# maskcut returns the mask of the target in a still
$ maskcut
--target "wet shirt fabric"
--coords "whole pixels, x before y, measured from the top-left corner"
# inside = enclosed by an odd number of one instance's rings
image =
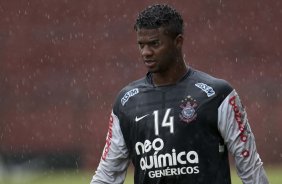
[[[244,183],[250,183],[264,184],[268,183],[261,161],[256,149],[254,138],[249,125],[246,113],[235,90],[225,81],[196,70],[190,68],[185,76],[175,84],[163,86],[154,86],[150,73],[144,78],[133,82],[121,90],[114,105],[109,122],[109,128],[106,140],[106,144],[99,165],[91,183],[123,183],[130,160],[135,167],[134,178],[134,184],[205,184],[231,184],[228,156],[229,151],[234,157],[238,174]]]

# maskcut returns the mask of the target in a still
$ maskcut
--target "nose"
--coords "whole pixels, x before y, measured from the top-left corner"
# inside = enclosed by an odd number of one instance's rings
[[[153,52],[151,48],[147,45],[145,45],[141,50],[141,54],[143,58],[147,58],[153,55]]]

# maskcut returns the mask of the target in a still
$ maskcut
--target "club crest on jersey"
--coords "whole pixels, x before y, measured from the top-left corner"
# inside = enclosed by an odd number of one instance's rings
[[[191,96],[187,96],[182,102],[182,104],[180,106],[182,109],[181,113],[179,115],[180,119],[184,122],[188,124],[189,123],[196,119],[197,116],[196,111],[196,107],[198,106],[195,99],[194,100]]]
[[[208,97],[210,97],[214,95],[215,93],[215,92],[212,87],[208,86],[207,84],[201,83],[196,83],[195,86],[199,88],[206,93]]]
[[[121,100],[121,103],[124,107],[125,103],[129,100],[129,98],[139,93],[139,89],[137,88],[135,88],[125,93]]]

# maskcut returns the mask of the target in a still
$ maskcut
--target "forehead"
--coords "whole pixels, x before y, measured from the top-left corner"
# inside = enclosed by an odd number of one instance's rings
[[[137,32],[137,39],[138,41],[149,40],[161,39],[165,37],[166,37],[168,36],[164,34],[164,29],[162,28],[158,28],[156,29],[138,29]]]

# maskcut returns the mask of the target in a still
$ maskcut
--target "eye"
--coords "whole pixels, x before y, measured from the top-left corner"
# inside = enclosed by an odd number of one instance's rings
[[[159,47],[160,45],[160,41],[156,40],[157,41],[153,41],[149,44],[153,47]]]
[[[144,48],[144,44],[142,43],[138,43],[138,47],[139,49],[143,49]]]

